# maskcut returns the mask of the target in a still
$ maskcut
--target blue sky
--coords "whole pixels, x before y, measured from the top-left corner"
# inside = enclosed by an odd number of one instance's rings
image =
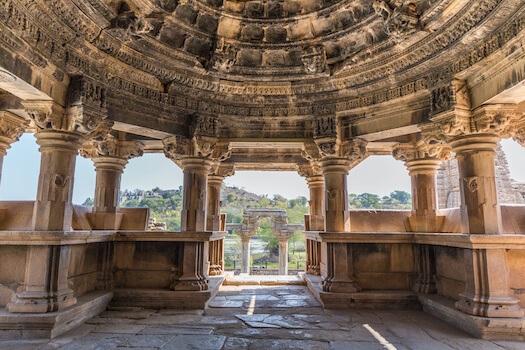
[[[36,192],[40,161],[38,147],[32,134],[25,134],[7,152],[4,161],[0,186],[0,200],[35,200]],[[384,196],[395,190],[404,190],[410,192],[410,179],[403,163],[390,156],[372,156],[350,171],[348,178],[348,193],[358,193],[369,192]],[[151,189],[157,186],[163,189],[178,188],[182,183],[182,170],[162,154],[146,154],[142,157],[130,160],[122,177],[121,189]],[[272,195],[277,193],[289,198],[300,196],[308,196],[308,190],[305,180],[294,172],[262,172],[240,171],[225,180],[226,184],[244,188],[255,193]],[[95,173],[92,161],[79,156],[77,159],[73,202],[79,204],[89,197],[93,197],[95,182]],[[512,177],[517,181],[525,182],[525,149],[512,140],[503,140],[502,144],[508,160]]]

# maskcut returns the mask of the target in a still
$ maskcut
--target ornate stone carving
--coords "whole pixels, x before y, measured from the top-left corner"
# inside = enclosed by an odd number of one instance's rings
[[[218,143],[216,138],[200,136],[195,136],[191,139],[178,135],[173,136],[163,140],[164,148],[164,152],[167,157],[175,161],[179,161],[182,157],[189,156],[209,157],[216,160],[224,160],[228,158],[231,152],[231,148],[229,143]]]
[[[75,132],[82,134],[88,138],[95,138],[99,140],[103,139],[111,127],[112,122],[103,120],[107,117],[101,114],[84,113],[84,106],[79,105],[70,107],[65,109],[52,101],[37,101],[30,100],[21,102],[26,111],[38,129],[43,130],[50,129],[62,131]]]
[[[326,58],[326,50],[324,46],[313,46],[306,49],[303,53],[301,59],[303,63],[305,70],[307,74],[329,74],[329,69]]]
[[[29,121],[15,115],[7,111],[0,111],[0,137],[4,137],[14,142],[18,141],[20,136],[22,135],[29,124]]]
[[[320,176],[321,174],[321,170],[319,164],[316,162],[311,162],[307,164],[296,165],[296,168],[299,175],[306,178],[314,176]]]
[[[124,141],[116,139],[114,136],[109,135],[105,140],[99,141],[90,141],[86,143],[80,151],[80,155],[85,158],[91,158],[99,156],[106,156],[120,158],[128,160],[133,158],[142,156],[144,146],[141,142],[135,141]]]
[[[416,2],[406,2],[395,0],[383,1],[385,0],[377,0],[373,2],[373,7],[377,16],[383,19],[385,31],[392,36],[395,40],[400,41],[410,34],[414,33],[419,28],[419,21]]]
[[[222,164],[218,161],[216,161],[212,166],[211,170],[210,175],[214,175],[218,176],[225,177],[233,176],[235,173],[235,165],[233,164]]]

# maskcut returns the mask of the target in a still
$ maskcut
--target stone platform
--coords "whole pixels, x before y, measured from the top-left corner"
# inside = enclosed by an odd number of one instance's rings
[[[306,282],[308,287],[313,294],[325,308],[329,309],[352,308],[392,309],[408,309],[419,310],[420,307],[418,303],[417,294],[411,291],[397,290],[376,290],[364,291],[356,293],[331,293],[322,291],[321,284],[321,277],[316,275],[304,274],[303,277]]]
[[[524,342],[490,341],[476,339],[446,323],[420,311],[400,310],[324,310],[305,286],[278,286],[252,285],[248,286],[223,286],[206,310],[155,310],[139,308],[112,308],[69,332],[52,340],[42,340],[27,338],[15,340],[0,339],[0,349],[44,350],[133,349],[206,349],[210,350],[263,349],[339,350],[348,349],[382,350],[387,349],[405,350],[416,349],[462,350],[469,349],[506,350],[522,350]]]
[[[10,313],[4,308],[0,309],[0,338],[53,338],[62,334],[78,326],[84,322],[105,311],[114,293],[102,292],[92,292],[82,296],[78,297],[76,305],[60,311],[47,313]]]
[[[424,311],[443,320],[448,323],[459,328],[476,337],[484,339],[503,339],[525,341],[525,318],[520,319],[512,318],[488,318],[469,315],[456,309],[454,305],[455,301],[449,298],[437,295],[420,295],[419,299]],[[522,347],[525,348],[525,342]]]
[[[178,291],[154,289],[115,289],[114,296],[111,301],[111,305],[117,307],[140,307],[156,309],[172,308],[191,309],[204,309],[210,301],[217,293],[226,276],[223,275],[219,276],[209,276],[209,289],[202,291]]]

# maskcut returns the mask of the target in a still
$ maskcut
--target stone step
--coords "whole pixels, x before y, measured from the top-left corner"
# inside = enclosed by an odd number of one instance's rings
[[[233,275],[229,273],[225,277],[224,285],[307,285],[303,278],[302,274],[298,275],[251,275],[245,274]]]

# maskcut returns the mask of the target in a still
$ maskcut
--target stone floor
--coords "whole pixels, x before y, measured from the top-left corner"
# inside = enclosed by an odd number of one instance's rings
[[[525,350],[525,343],[504,341],[483,341],[472,337],[422,312],[411,311],[323,310],[304,285],[276,286],[255,285],[251,286],[223,286],[206,311],[162,310],[158,311],[141,309],[113,310],[107,311],[70,332],[52,340],[0,340],[0,349],[52,349],[75,350],[116,349],[203,349],[299,349],[303,350],[314,349],[375,349],[402,350],[451,349],[462,350],[469,349],[484,350],[498,349]]]

